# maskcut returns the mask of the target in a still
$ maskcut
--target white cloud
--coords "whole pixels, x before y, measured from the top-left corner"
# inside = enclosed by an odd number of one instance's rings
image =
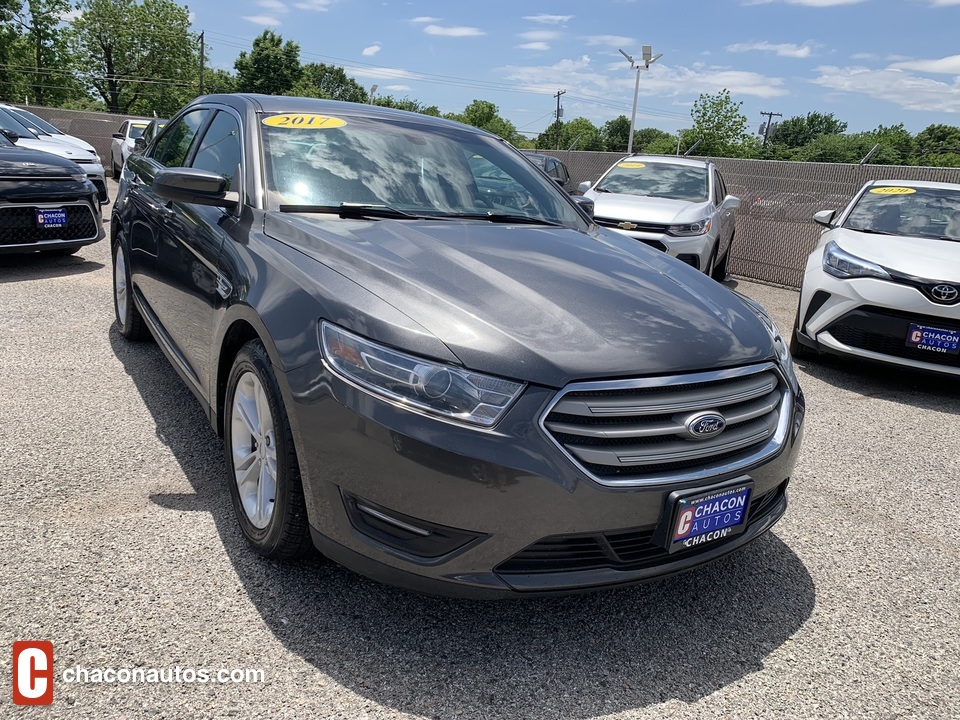
[[[823,66],[817,69],[819,76],[811,82],[832,90],[865,95],[871,98],[888,101],[908,110],[935,112],[960,112],[960,79],[951,84],[917,76],[902,69],[892,67],[880,70],[874,70],[863,67],[847,67]]]
[[[419,16],[410,20],[410,22],[420,24],[435,23],[439,22],[443,19],[429,16]]]
[[[613,35],[598,35],[596,36],[589,36],[585,38],[587,45],[592,46],[598,46],[619,47],[633,44],[635,42],[633,38]]]
[[[279,13],[285,13],[289,12],[289,9],[285,3],[278,0],[258,0],[257,4],[261,7]]]
[[[363,49],[362,56],[366,57],[370,57],[376,55],[381,50],[381,46],[378,44],[374,44]]]
[[[409,71],[393,68],[371,67],[351,66],[345,65],[344,70],[349,76],[373,80],[417,80],[417,75]]]
[[[538,23],[555,25],[569,22],[575,16],[571,15],[558,15],[541,14],[533,16],[524,16],[522,19]]]
[[[798,58],[805,58],[810,57],[813,52],[813,46],[807,43],[800,45],[789,43],[782,43],[778,44],[762,41],[763,42],[741,43],[733,44],[726,47],[727,52],[738,53],[753,51],[772,52],[781,57]]]
[[[555,40],[562,36],[561,34],[555,31],[530,31],[519,34],[520,38],[531,42]]]
[[[75,9],[70,11],[64,12],[59,15],[60,19],[65,22],[71,22],[83,16],[83,11]]]
[[[485,35],[486,33],[478,28],[461,26],[445,27],[431,24],[424,27],[424,32],[429,35],[449,37],[472,37]]]
[[[269,16],[262,15],[258,16],[244,16],[243,19],[254,24],[268,27],[272,27],[281,25],[281,21],[279,19]]]
[[[537,51],[545,51],[550,49],[550,45],[545,42],[532,42],[523,44],[517,46],[518,49]]]
[[[410,85],[396,84],[392,85],[384,86],[383,90],[393,92],[409,92],[413,89]]]
[[[294,4],[299,9],[320,12],[325,12],[329,10],[329,6],[336,2],[338,0],[307,0]]]
[[[960,0],[930,0],[931,6],[936,7],[940,7],[955,6],[960,5]]]
[[[913,70],[928,73],[939,73],[953,75],[960,75],[960,55],[954,55],[938,59],[928,60],[913,60],[894,63],[891,67],[898,69]]]

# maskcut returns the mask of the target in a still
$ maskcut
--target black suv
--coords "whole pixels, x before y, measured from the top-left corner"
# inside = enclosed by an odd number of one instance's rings
[[[41,251],[69,254],[104,237],[98,191],[81,167],[72,161],[41,151],[16,147],[5,135],[0,134],[0,253],[19,253]]]

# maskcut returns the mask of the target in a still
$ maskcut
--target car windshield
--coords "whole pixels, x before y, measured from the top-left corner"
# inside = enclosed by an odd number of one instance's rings
[[[596,191],[700,202],[707,201],[709,194],[707,168],[660,162],[626,160],[618,163],[596,184]]]
[[[937,188],[904,186],[874,186],[862,194],[844,222],[842,227],[871,233],[925,237],[956,241],[960,241],[960,186],[953,188]]]
[[[134,139],[138,138],[142,136],[144,131],[147,126],[147,123],[137,124],[131,123],[128,135],[130,139]]]
[[[25,125],[12,113],[0,107],[0,128],[12,131],[21,137],[31,139],[37,139],[37,133]]]
[[[508,145],[495,138],[456,127],[433,126],[412,120],[387,120],[346,116],[334,118],[317,115],[266,115],[260,126],[264,146],[268,208],[275,209],[285,206],[328,208],[348,204],[383,206],[415,216],[444,217],[513,217],[582,229],[588,223],[558,188]]]
[[[36,115],[23,109],[18,108],[11,111],[22,121],[32,127],[38,128],[44,132],[53,135],[63,135],[64,133],[48,122]]]

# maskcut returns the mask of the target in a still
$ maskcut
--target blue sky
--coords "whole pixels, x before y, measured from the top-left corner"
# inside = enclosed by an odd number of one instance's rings
[[[204,31],[211,65],[232,70],[235,58],[267,27],[300,45],[302,61],[342,65],[366,89],[377,83],[378,93],[411,98],[446,112],[459,112],[474,99],[490,100],[523,132],[536,135],[554,120],[557,90],[563,90],[564,121],[583,116],[599,126],[620,114],[630,116],[636,75],[618,49],[639,58],[644,44],[663,56],[641,74],[636,127],[657,127],[671,133],[690,126],[690,108],[699,95],[728,88],[757,132],[767,110],[788,117],[814,111],[829,113],[848,123],[850,132],[901,123],[914,133],[934,123],[960,124],[960,0],[717,0],[713,2],[607,0],[488,2],[349,0],[233,0],[226,14],[223,0],[188,1],[196,31]]]

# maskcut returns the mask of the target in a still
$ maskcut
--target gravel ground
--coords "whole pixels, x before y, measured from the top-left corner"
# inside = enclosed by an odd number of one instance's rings
[[[232,515],[220,444],[195,401],[154,344],[126,344],[113,327],[109,248],[102,242],[70,258],[0,256],[0,505],[6,508],[0,540],[0,674],[7,689],[13,640],[48,639],[56,646],[54,706],[17,709],[0,690],[0,717],[137,718],[627,718],[960,718],[960,544],[954,507],[960,475],[960,395],[957,382],[835,360],[798,364],[808,403],[805,446],[791,486],[791,507],[773,532],[746,548],[698,571],[632,588],[564,599],[485,603],[423,597],[376,584],[316,558],[288,566],[258,559],[247,550]],[[62,673],[74,667],[138,669],[263,669],[264,683],[67,683]],[[793,321],[796,292],[739,281],[737,289],[762,302],[785,328]]]

